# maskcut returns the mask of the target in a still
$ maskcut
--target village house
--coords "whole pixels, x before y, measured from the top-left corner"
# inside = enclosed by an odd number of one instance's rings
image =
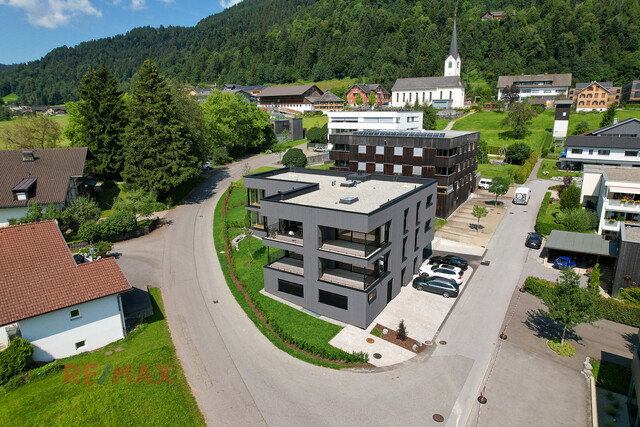
[[[576,107],[576,111],[604,111],[612,104],[618,105],[620,101],[622,87],[614,87],[612,82],[600,82],[595,81],[588,83],[577,83],[575,87],[569,90],[569,99],[575,102]]]
[[[346,96],[347,96],[347,103],[351,106],[357,105],[358,97],[359,95],[363,105],[364,104],[369,104],[369,98],[372,93],[375,97],[375,105],[383,105],[388,103],[392,94],[380,84],[363,84],[357,83],[348,89]]]

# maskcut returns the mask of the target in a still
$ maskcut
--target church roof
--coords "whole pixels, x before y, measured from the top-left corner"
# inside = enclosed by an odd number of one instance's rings
[[[428,89],[433,90],[441,88],[443,89],[448,88],[456,88],[465,87],[459,76],[441,76],[437,77],[428,77],[406,78],[401,78],[397,79],[391,91],[408,90],[413,90],[417,89],[426,90]]]
[[[457,39],[457,28],[456,21],[454,18],[454,24],[452,34],[451,42],[450,46],[449,55],[456,59],[459,58]]]

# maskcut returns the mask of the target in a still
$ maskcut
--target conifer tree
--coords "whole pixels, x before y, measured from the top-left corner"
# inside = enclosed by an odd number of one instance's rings
[[[79,101],[70,107],[70,123],[65,133],[73,145],[88,147],[87,169],[98,179],[118,179],[123,169],[123,151],[122,138],[127,120],[126,109],[122,94],[118,89],[118,82],[109,68],[102,64],[96,69],[89,67],[78,88]]]
[[[124,137],[125,146],[123,178],[129,188],[146,190],[157,194],[160,200],[165,200],[171,191],[186,181],[198,175],[198,159],[193,153],[188,131],[186,125],[179,120],[179,115],[174,106],[173,95],[164,77],[159,74],[158,67],[151,60],[146,60],[133,80],[131,87],[131,98],[128,103],[129,111],[129,120]]]

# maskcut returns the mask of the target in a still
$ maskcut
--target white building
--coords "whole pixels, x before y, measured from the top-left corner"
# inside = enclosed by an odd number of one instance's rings
[[[422,130],[423,112],[418,111],[372,110],[370,111],[351,111],[327,112],[328,118],[328,135],[369,130]]]
[[[461,68],[461,59],[458,52],[456,23],[454,20],[454,24],[449,54],[444,63],[444,77],[432,77],[402,78],[398,79],[392,89],[391,105],[395,107],[404,107],[407,103],[413,106],[417,100],[419,104],[428,104],[440,109],[453,108],[464,108],[465,92],[465,86],[460,78]]]
[[[47,361],[66,357],[100,348],[125,336],[125,325],[120,294],[132,288],[112,257],[78,265],[73,258],[55,221],[47,221],[2,228],[0,230],[0,302],[0,348],[6,348],[11,336],[20,336],[34,346],[34,360]]]
[[[636,225],[640,224],[640,169],[625,167],[614,167],[586,165],[584,170],[581,194],[581,201],[595,210],[598,221],[598,233],[613,237],[619,234],[621,225],[629,224]]]
[[[536,75],[525,75],[525,74],[509,76],[500,76],[497,83],[498,93],[498,100],[502,99],[503,92],[506,87],[514,85],[519,89],[519,96],[520,100],[528,98],[551,100],[561,95],[567,96],[572,83],[572,73],[556,74],[550,74],[546,73]]]
[[[640,166],[640,119],[630,118],[591,132],[585,135],[568,136],[564,143],[565,149],[561,157],[561,167],[579,170],[585,165],[628,166]]]

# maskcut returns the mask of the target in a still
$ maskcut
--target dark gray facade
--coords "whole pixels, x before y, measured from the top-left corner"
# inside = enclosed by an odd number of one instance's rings
[[[612,291],[612,296],[617,296],[620,289],[631,287],[636,287],[640,285],[640,263],[637,261],[640,260],[640,227],[627,225],[620,228],[619,254],[617,261],[615,274]]]
[[[436,216],[446,218],[460,206],[476,188],[475,177],[480,132],[441,131],[425,131],[387,132],[365,131],[330,135],[330,141],[333,145],[329,158],[336,163],[331,169],[344,171],[374,173],[389,175],[411,176],[436,179],[438,183],[437,205]]]
[[[408,284],[428,253],[434,235],[435,217],[436,181],[432,179],[386,176],[295,168],[287,168],[244,177],[244,184],[248,191],[248,209],[251,213],[256,235],[263,236],[263,243],[268,249],[268,263],[264,268],[264,283],[265,291],[301,306],[313,312],[363,328],[367,327],[400,291],[402,286]],[[345,204],[343,196],[352,196],[360,199],[351,204]],[[359,182],[352,187],[340,186],[347,180]]]
[[[289,140],[294,141],[299,140],[305,138],[305,130],[303,127],[303,118],[292,118],[288,119],[269,120],[277,137],[279,141],[286,130],[289,134]]]

